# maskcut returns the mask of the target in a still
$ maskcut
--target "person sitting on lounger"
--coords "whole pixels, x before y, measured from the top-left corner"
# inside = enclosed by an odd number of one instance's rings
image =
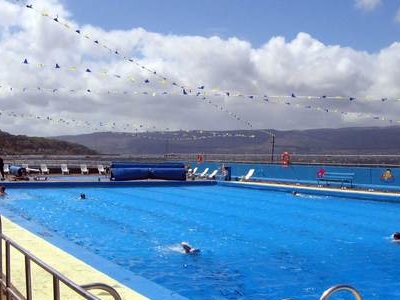
[[[396,242],[400,243],[400,232],[397,232],[393,233],[392,237],[392,241],[395,242]]]
[[[4,196],[8,194],[4,191],[6,190],[5,186],[0,186],[0,196]]]
[[[194,248],[191,246],[186,242],[182,242],[181,245],[183,249],[185,254],[196,254],[200,253],[200,249]]]

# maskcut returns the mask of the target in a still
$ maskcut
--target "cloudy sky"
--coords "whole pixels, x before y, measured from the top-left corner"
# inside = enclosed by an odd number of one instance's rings
[[[0,129],[9,133],[43,136],[86,133],[97,131],[187,130],[191,129],[214,130],[245,129],[298,129],[331,127],[400,125],[400,0],[301,0],[206,0],[198,1],[176,0],[165,1],[145,0],[96,1],[92,0],[40,0],[34,1],[0,0]]]

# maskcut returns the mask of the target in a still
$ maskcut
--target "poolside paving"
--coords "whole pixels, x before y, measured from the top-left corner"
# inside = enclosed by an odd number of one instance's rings
[[[344,197],[353,195],[354,196],[362,198],[362,196],[371,196],[375,198],[378,197],[384,198],[385,197],[400,200],[400,192],[392,191],[385,191],[370,189],[341,188],[337,187],[320,186],[314,185],[314,186],[299,184],[294,184],[271,182],[266,182],[244,181],[236,181],[235,184],[251,185],[256,186],[261,186],[279,189],[280,188],[284,188],[285,190],[300,191],[308,192],[313,193],[325,192],[328,194],[332,194],[341,195]]]
[[[2,217],[3,233],[12,239],[28,251],[79,285],[87,284],[97,282],[105,283],[115,288],[123,300],[142,300],[149,299],[120,283],[108,276],[60,249],[34,234],[28,231],[4,217]],[[40,268],[36,264],[32,263],[32,273],[33,299],[41,299],[39,300],[53,299],[53,292],[52,285],[53,279],[51,275]],[[12,283],[24,294],[25,288],[24,257],[15,250],[11,252],[12,266]],[[61,300],[75,300],[84,299],[61,283]],[[94,295],[103,300],[113,299],[111,296],[101,291],[91,291]]]

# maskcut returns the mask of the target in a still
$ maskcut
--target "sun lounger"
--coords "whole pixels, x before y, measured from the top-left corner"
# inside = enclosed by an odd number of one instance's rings
[[[99,164],[97,167],[99,174],[100,175],[106,175],[106,171],[103,165]]]
[[[28,174],[31,173],[40,173],[40,169],[29,168],[28,165],[29,164],[21,164],[21,167],[25,169]]]
[[[40,166],[40,170],[42,174],[49,174],[49,170],[46,164],[41,164]]]
[[[209,168],[207,168],[199,175],[197,176],[200,178],[206,178],[207,177],[207,173],[209,170]]]
[[[196,175],[197,169],[199,168],[195,167],[194,169],[189,169],[187,175],[188,178],[190,178],[194,179]]]
[[[67,166],[67,164],[61,164],[61,169],[62,175],[67,174],[69,174],[69,170]]]
[[[248,181],[253,175],[255,171],[255,169],[249,169],[248,173],[246,175],[242,176],[239,178],[241,182],[242,181]]]
[[[214,170],[211,174],[207,175],[207,178],[210,179],[215,179],[216,174],[217,176],[218,170],[217,168],[216,170]]]
[[[82,164],[80,165],[81,173],[82,174],[89,174],[89,171],[86,164]]]

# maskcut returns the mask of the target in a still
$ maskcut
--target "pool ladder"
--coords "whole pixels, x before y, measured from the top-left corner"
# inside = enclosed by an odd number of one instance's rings
[[[362,296],[360,294],[356,289],[349,285],[341,284],[340,285],[336,285],[331,287],[325,291],[324,292],[320,298],[319,300],[327,300],[331,297],[330,296],[337,292],[342,291],[347,291],[351,293],[352,293],[356,300],[363,300]],[[286,299],[281,299],[284,300],[296,300],[293,298],[284,298]]]

